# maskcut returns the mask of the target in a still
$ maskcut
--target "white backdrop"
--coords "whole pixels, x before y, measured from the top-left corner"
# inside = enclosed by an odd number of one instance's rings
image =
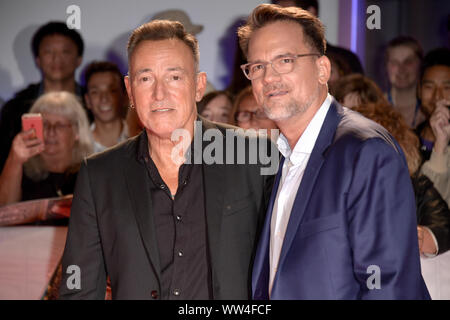
[[[121,71],[126,71],[126,42],[131,31],[139,25],[151,19],[155,14],[164,10],[178,8],[188,13],[193,24],[200,24],[204,26],[203,31],[197,35],[200,47],[200,69],[207,72],[209,81],[218,89],[223,89],[226,83],[224,79],[228,73],[223,51],[232,49],[223,38],[229,37],[228,32],[237,19],[247,15],[258,4],[271,1],[250,0],[88,0],[0,0],[0,98],[7,100],[18,90],[33,82],[38,82],[40,78],[39,71],[35,66],[30,47],[31,38],[39,26],[51,20],[67,21],[66,8],[73,3],[81,8],[81,34],[85,43],[85,49],[82,66],[77,71],[76,77],[78,81],[83,68],[92,60],[112,59],[122,61]],[[327,39],[332,43],[337,43],[338,31],[338,0],[322,0],[320,4],[320,17],[327,27]]]

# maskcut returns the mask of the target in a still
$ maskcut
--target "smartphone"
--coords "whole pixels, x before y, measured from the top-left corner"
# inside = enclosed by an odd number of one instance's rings
[[[42,117],[40,113],[26,113],[22,115],[22,125],[23,131],[28,131],[26,130],[34,129],[36,136],[39,140],[44,141],[43,132],[43,124]]]

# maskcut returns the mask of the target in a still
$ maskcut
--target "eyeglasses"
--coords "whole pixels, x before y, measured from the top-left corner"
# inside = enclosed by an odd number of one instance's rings
[[[322,56],[317,53],[310,53],[308,54],[284,55],[276,58],[269,62],[262,62],[248,63],[241,66],[241,70],[242,69],[246,77],[250,80],[254,80],[259,78],[263,76],[268,64],[272,65],[273,70],[279,74],[284,74],[289,73],[293,70],[296,59],[301,57],[312,56]]]
[[[48,122],[44,122],[43,125],[44,132],[45,131],[49,132],[53,130],[58,133],[68,128],[70,128],[72,127],[72,123],[66,124],[62,124],[64,123],[57,122],[54,124]]]
[[[263,120],[268,119],[266,115],[262,109],[258,109],[255,111],[240,111],[236,113],[235,117],[236,121],[241,122],[249,122],[254,116],[256,119]]]

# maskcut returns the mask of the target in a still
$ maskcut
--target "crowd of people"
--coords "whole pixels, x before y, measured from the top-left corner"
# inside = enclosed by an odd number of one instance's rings
[[[75,80],[75,71],[80,66],[84,48],[83,40],[77,31],[69,28],[63,22],[50,22],[39,28],[32,40],[32,51],[43,80],[17,93],[1,108],[0,129],[1,140],[0,155],[0,206],[26,200],[61,196],[74,193],[77,175],[84,159],[148,131],[135,147],[148,168],[151,179],[148,188],[160,190],[152,193],[151,199],[169,208],[171,204],[163,199],[168,191],[176,206],[184,206],[193,210],[204,210],[204,201],[208,207],[208,191],[197,201],[187,201],[204,180],[189,178],[193,185],[189,189],[178,175],[178,166],[174,174],[154,148],[146,153],[141,150],[142,143],[162,146],[163,142],[154,140],[150,132],[164,130],[153,123],[157,116],[144,111],[139,95],[146,87],[130,77],[125,83],[119,68],[110,61],[94,61],[88,65],[84,73],[84,88]],[[419,42],[411,36],[397,36],[386,45],[385,64],[389,85],[386,93],[364,72],[357,56],[348,50],[325,44],[321,47],[320,40],[312,39],[313,47],[324,51],[329,60],[329,75],[324,82],[321,73],[316,77],[324,99],[333,105],[334,99],[346,108],[335,111],[355,121],[355,130],[366,123],[353,115],[354,110],[381,126],[367,125],[389,142],[392,137],[406,161],[410,184],[415,196],[418,247],[424,261],[450,252],[450,49],[437,48],[424,53]],[[195,118],[247,129],[266,129],[273,142],[277,142],[285,162],[281,164],[283,178],[274,184],[286,183],[284,175],[297,166],[295,152],[313,154],[311,150],[297,150],[297,146],[286,133],[295,126],[295,122],[286,122],[267,109],[266,94],[280,89],[274,85],[270,90],[258,87],[259,72],[282,74],[291,72],[290,66],[303,56],[322,56],[321,52],[294,56],[278,56],[266,64],[242,63],[242,69],[231,83],[238,83],[237,77],[246,77],[251,83],[238,91],[209,89],[204,95],[206,79],[201,72],[197,74],[195,95],[197,100]],[[241,52],[238,56],[254,59],[265,44],[270,48],[271,42],[263,40],[291,22],[274,21],[260,27],[254,20],[253,30],[240,29]],[[275,298],[293,298],[280,291],[284,281],[280,274],[276,279],[271,267],[270,274],[265,274],[254,281],[253,298],[265,298],[267,293],[258,291],[264,280]],[[245,298],[245,288],[233,297],[233,289],[224,282],[234,276],[231,271],[225,278],[212,279],[227,288],[228,292],[216,292],[198,281],[193,282],[199,289],[187,297],[198,298],[210,298],[212,294],[230,298]],[[139,46],[139,35],[146,41],[145,29],[134,32],[129,44],[129,61],[137,69],[137,57],[146,54],[151,58],[154,47]],[[21,116],[26,113],[42,113],[44,142],[38,138],[34,129],[22,131]],[[312,17],[318,15],[319,8],[316,1],[280,1],[273,1],[283,7],[302,6]],[[90,188],[107,189],[115,182],[106,176],[92,172],[105,182],[88,183],[87,168],[81,180]],[[439,281],[439,289],[429,288],[432,298],[450,298],[450,283]],[[204,276],[218,258],[214,256],[210,262],[199,260],[200,270],[194,268],[193,264],[179,265]],[[149,36],[148,41],[154,41],[164,51],[185,50],[189,56],[189,49],[168,46],[164,37]],[[119,158],[97,156],[98,160],[92,166],[114,168],[106,159],[119,163]],[[74,245],[74,236],[80,229],[73,229],[69,235],[69,254],[84,256]],[[93,205],[86,192],[84,203],[77,203],[77,209],[90,210]],[[165,247],[161,262],[174,269],[169,258],[172,249]],[[164,229],[166,223],[163,212],[148,205],[157,212],[158,224]],[[270,136],[271,129],[281,129],[282,141]],[[105,199],[97,202],[98,210],[109,201],[115,203],[118,199]],[[196,166],[184,170],[183,175],[195,176]],[[393,206],[401,210],[400,199],[392,195]],[[160,230],[155,237],[163,243],[168,238]],[[261,202],[260,191],[254,191],[252,201]],[[174,89],[168,85],[157,94],[161,96]],[[201,241],[197,239],[193,248],[206,250]],[[265,273],[257,258],[254,271]],[[171,276],[165,271],[161,277],[170,284]],[[253,240],[246,243],[245,250],[252,252]],[[205,224],[205,217],[197,216],[193,221]],[[125,290],[122,297],[140,297]],[[328,70],[327,63],[322,61],[319,70]],[[137,237],[124,241],[136,246]],[[245,267],[240,266],[234,271],[246,273]],[[240,170],[228,173],[238,178]],[[254,219],[259,221],[262,217],[254,211]],[[354,161],[355,167],[360,165],[351,155],[348,160]],[[178,237],[171,247],[181,245]],[[198,235],[205,236],[205,230],[198,229]],[[250,183],[241,176],[242,186]],[[450,259],[444,260],[444,266],[450,266]],[[161,294],[168,297],[170,292],[162,290]],[[356,244],[351,244],[353,250],[360,250]],[[88,223],[81,218],[77,217],[77,222]],[[315,135],[305,130],[304,136]],[[117,203],[125,211],[130,208]],[[211,280],[205,281],[208,286],[212,286]],[[185,75],[171,75],[178,79]],[[119,189],[120,193],[127,193],[126,189]],[[450,273],[442,268],[439,273]],[[270,242],[270,260],[273,254]],[[189,45],[192,40],[182,40]],[[336,162],[343,160],[336,155]],[[150,155],[155,163],[148,161]],[[145,75],[147,71],[137,70]],[[299,129],[304,123],[298,122]]]

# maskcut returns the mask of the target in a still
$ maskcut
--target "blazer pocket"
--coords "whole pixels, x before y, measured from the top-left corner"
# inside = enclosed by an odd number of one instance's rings
[[[311,220],[301,224],[299,228],[300,236],[302,238],[306,237],[322,232],[333,229],[340,228],[340,216],[337,214],[333,214],[328,216]]]
[[[228,202],[228,204],[225,204],[224,211],[224,215],[232,215],[235,213],[252,206],[253,202],[252,196],[251,194],[237,200]]]

